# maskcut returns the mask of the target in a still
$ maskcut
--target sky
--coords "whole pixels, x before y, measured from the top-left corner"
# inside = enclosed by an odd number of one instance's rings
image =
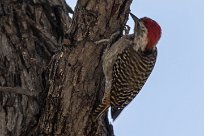
[[[148,80],[136,98],[125,108],[121,114],[113,124],[114,128],[114,132],[116,136],[204,136],[204,1],[202,0],[133,0],[131,7],[131,12],[139,17],[147,16],[157,21],[160,25],[162,29],[162,36],[157,46],[158,48],[158,58],[154,69]],[[68,4],[74,8],[77,0],[67,0]],[[133,21],[130,17],[127,25],[134,27]]]

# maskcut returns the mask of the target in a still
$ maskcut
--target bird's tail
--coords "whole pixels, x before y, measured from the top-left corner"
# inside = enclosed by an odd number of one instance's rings
[[[109,101],[106,99],[104,99],[100,105],[94,110],[93,115],[94,120],[96,120],[104,114],[108,109],[110,105],[110,101]]]
[[[111,116],[113,120],[114,122],[115,120],[118,116],[119,116],[123,109],[117,108],[111,108]]]

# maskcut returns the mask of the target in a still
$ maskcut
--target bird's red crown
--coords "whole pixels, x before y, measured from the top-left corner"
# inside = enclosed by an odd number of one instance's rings
[[[147,17],[144,17],[140,19],[141,23],[142,21],[143,23],[147,29],[148,44],[147,44],[146,48],[149,50],[151,50],[155,47],[161,36],[161,28],[159,24],[155,21]]]

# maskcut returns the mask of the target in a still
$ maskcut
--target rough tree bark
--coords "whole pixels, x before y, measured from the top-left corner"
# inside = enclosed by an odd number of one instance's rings
[[[66,4],[64,0],[0,0],[0,98],[0,136],[27,136],[32,135],[36,136],[40,135],[79,136],[114,136],[112,127],[106,116],[95,122],[92,119],[92,112],[101,99],[104,91],[104,77],[102,69],[102,58],[103,52],[108,43],[103,43],[96,44],[97,41],[110,38],[113,33],[120,32],[117,37],[121,36],[128,17],[132,0],[78,0],[72,20],[67,14],[72,12]],[[61,44],[65,34],[66,44]]]

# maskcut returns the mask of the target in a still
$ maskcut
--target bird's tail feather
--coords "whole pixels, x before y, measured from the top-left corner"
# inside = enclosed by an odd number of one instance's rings
[[[104,100],[103,100],[101,104],[96,108],[93,114],[94,120],[96,120],[104,114],[108,109],[110,105],[108,100],[106,99]]]
[[[114,122],[115,120],[118,116],[119,116],[123,109],[115,108],[111,108],[111,116],[113,120]]]

